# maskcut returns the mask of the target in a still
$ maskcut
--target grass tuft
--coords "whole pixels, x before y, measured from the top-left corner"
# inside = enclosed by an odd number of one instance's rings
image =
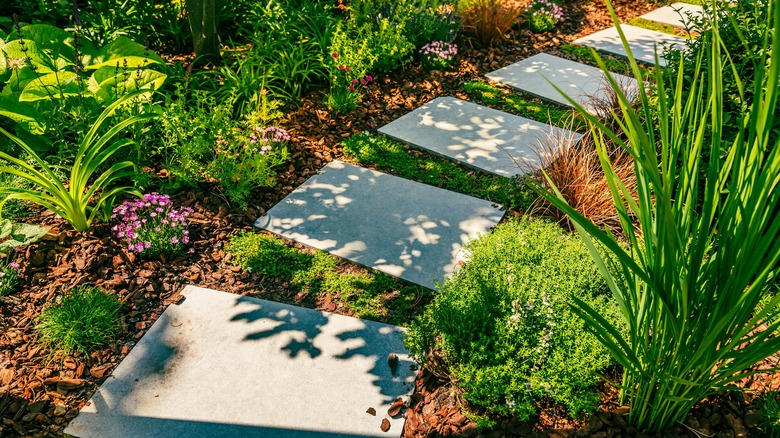
[[[46,308],[40,316],[40,322],[36,329],[42,342],[54,350],[60,350],[69,354],[77,352],[87,354],[104,347],[116,339],[120,328],[120,311],[122,304],[116,297],[107,293],[99,288],[91,286],[80,286],[62,295],[61,301]]]

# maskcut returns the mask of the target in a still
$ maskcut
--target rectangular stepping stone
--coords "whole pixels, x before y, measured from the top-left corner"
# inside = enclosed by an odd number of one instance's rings
[[[415,371],[402,342],[402,330],[394,326],[196,287],[188,286],[183,290],[184,302],[169,306],[65,430],[66,434],[84,438],[91,437],[273,437],[313,438],[330,437],[400,437],[404,418],[390,418],[387,411],[397,397],[409,397],[414,385]],[[398,354],[399,362],[394,375],[386,359],[390,353]],[[386,417],[391,429],[386,433],[379,428]],[[370,407],[376,411],[375,417],[366,412]]]
[[[504,213],[491,202],[334,160],[317,175],[313,176],[255,222],[257,227],[391,275],[432,289],[452,273],[462,258],[462,242],[490,231],[501,219]]]
[[[702,6],[693,5],[686,3],[672,3],[671,5],[665,6],[640,16],[645,19],[682,28],[686,28],[692,17],[700,17],[704,14]]]
[[[634,56],[637,60],[653,65],[655,64],[655,48],[657,48],[661,67],[666,67],[666,62],[662,57],[663,46],[682,46],[686,44],[686,38],[624,24],[621,26]],[[594,48],[598,50],[627,58],[627,53],[620,38],[616,27],[612,27],[578,39],[572,43]]]
[[[554,88],[553,84],[561,89],[570,97],[594,115],[598,113],[598,102],[608,102],[611,88],[603,72],[598,68],[544,53],[540,53],[503,68],[487,74],[487,78],[506,85],[523,92],[567,106],[571,106],[568,100],[558,91]],[[638,88],[637,81],[633,78],[615,73],[610,73],[628,96],[636,95]]]
[[[568,146],[579,140],[580,134],[451,97],[439,97],[379,129],[380,133],[409,144],[458,161],[484,171],[507,177],[524,174],[540,167],[539,153],[542,145],[551,138],[556,138],[557,142]]]

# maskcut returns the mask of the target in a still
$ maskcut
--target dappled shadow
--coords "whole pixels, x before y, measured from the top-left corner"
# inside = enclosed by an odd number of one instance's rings
[[[490,79],[504,84],[530,95],[549,100],[568,107],[573,107],[569,102],[555,87],[559,88],[571,98],[593,114],[599,115],[600,103],[611,99],[610,94],[605,86],[607,79],[603,72],[598,68],[544,53],[541,53],[485,75]],[[635,79],[615,73],[611,73],[618,84],[625,89],[628,94],[637,94],[638,86]]]
[[[414,283],[433,289],[436,281],[440,282],[453,273],[464,241],[489,231],[504,214],[489,202],[435,187],[429,186],[345,163],[334,161],[294,191],[257,221],[255,225],[282,236]]]
[[[667,64],[662,56],[665,47],[677,46],[679,48],[687,43],[686,38],[623,24],[621,28],[625,34],[633,55],[637,60],[651,65],[655,65],[655,54],[657,49],[661,67]],[[627,53],[615,26],[576,40],[572,43],[594,48],[598,50],[627,58]]]
[[[451,97],[441,97],[434,100],[387,125],[380,128],[379,132],[388,136],[445,157],[456,160],[475,168],[502,176],[510,177],[538,169],[540,161],[537,152],[539,142],[551,135],[570,136],[565,130],[547,124],[516,116]]]
[[[384,436],[379,426],[384,417],[365,414],[368,407],[384,413],[395,398],[409,394],[413,387],[415,372],[403,346],[400,329],[393,326],[189,286],[181,293],[186,298],[181,304],[170,306],[107,380],[65,432],[78,436],[244,436]],[[386,359],[391,352],[401,359],[394,375]],[[403,419],[393,419],[393,429],[399,432]]]

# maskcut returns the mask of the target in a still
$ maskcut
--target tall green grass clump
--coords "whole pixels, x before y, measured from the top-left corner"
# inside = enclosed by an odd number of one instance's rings
[[[481,425],[489,425],[494,415],[513,415],[524,421],[535,415],[537,400],[547,397],[565,406],[572,416],[595,409],[600,396],[593,388],[599,381],[597,374],[613,363],[607,350],[591,334],[585,333],[585,323],[575,316],[569,304],[573,298],[586,302],[616,326],[621,326],[617,307],[610,297],[608,288],[582,242],[575,236],[569,235],[555,223],[539,220],[513,220],[468,243],[469,260],[440,287],[434,302],[410,328],[405,342],[416,360],[430,367],[442,362],[444,370],[457,384],[470,404],[483,414]]]
[[[121,320],[120,313],[122,303],[113,295],[108,294],[100,288],[89,286],[81,286],[65,293],[60,301],[45,308],[41,315],[39,324],[36,328],[42,342],[55,350],[61,350],[67,353],[81,352],[87,355],[94,351],[104,347],[114,341],[119,333]]]
[[[768,283],[773,280],[780,256],[780,223],[775,216],[780,208],[780,138],[770,130],[776,121],[780,83],[780,33],[766,34],[754,43],[763,46],[760,64],[769,68],[756,70],[752,82],[743,82],[738,74],[732,76],[740,93],[752,89],[752,98],[739,115],[740,129],[732,141],[724,141],[724,72],[735,73],[736,65],[725,50],[716,21],[700,46],[692,69],[680,68],[670,90],[659,67],[654,70],[657,100],[648,99],[647,84],[639,80],[641,107],[634,110],[616,82],[607,76],[621,100],[620,118],[623,136],[618,136],[596,118],[582,111],[589,121],[627,241],[618,244],[614,236],[598,228],[571,207],[558,194],[534,185],[536,191],[570,216],[619,305],[627,333],[588,303],[574,296],[575,311],[623,367],[622,397],[630,403],[629,423],[638,428],[656,432],[683,421],[697,402],[745,377],[755,364],[780,351],[780,337],[776,336],[779,296],[763,300]],[[637,183],[635,199],[616,176],[608,156],[607,142],[621,146],[633,156]],[[768,29],[780,22],[780,5],[772,0],[760,3],[767,9]],[[635,78],[641,79],[641,72],[634,58],[628,55]],[[608,1],[615,24],[618,19]],[[722,159],[704,159],[703,155]]]

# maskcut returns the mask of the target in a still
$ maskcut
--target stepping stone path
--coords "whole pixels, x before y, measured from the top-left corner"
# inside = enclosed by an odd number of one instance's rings
[[[598,102],[610,102],[611,88],[603,72],[598,68],[544,53],[541,53],[487,74],[487,78],[506,85],[525,93],[549,100],[565,106],[572,107],[568,100],[555,88],[553,84],[564,91],[567,95],[591,113],[598,114]],[[636,95],[638,88],[636,79],[615,73],[611,73],[617,83],[622,86],[627,95]]]
[[[409,396],[414,386],[414,367],[402,342],[402,330],[394,326],[190,286],[183,291],[184,301],[170,305],[64,431],[76,437],[294,437],[372,437],[401,436],[404,419],[388,417],[388,409],[397,398]],[[452,274],[462,257],[462,242],[491,230],[504,214],[490,202],[334,160],[258,220],[255,226],[429,288]],[[383,127],[378,132],[493,174],[511,176],[538,169],[540,143],[550,138],[563,139],[563,148],[580,140],[579,134],[450,97],[438,98]],[[602,72],[590,67],[543,53],[491,73],[487,77],[547,100],[567,104],[543,78],[548,78],[588,108],[587,96],[601,94]],[[623,29],[637,58],[652,64],[655,44],[685,44],[684,38],[625,25]],[[612,54],[626,54],[614,27],[574,41]],[[662,8],[644,17],[668,23],[669,9]],[[392,371],[386,358],[393,352],[401,361]]]
[[[704,13],[701,6],[684,3],[674,3],[672,4],[655,10],[641,16],[641,18],[678,27],[686,28],[692,17],[701,17]]]
[[[503,176],[520,175],[539,168],[541,147],[549,138],[554,143],[572,144],[579,140],[580,134],[451,97],[439,97],[377,130],[383,134],[411,145],[458,161],[481,170]]]
[[[667,65],[662,55],[663,46],[682,46],[686,44],[686,38],[624,24],[621,26],[634,56],[637,60],[653,65],[655,64],[655,49],[658,49],[659,62],[662,67]],[[578,39],[572,43],[594,48],[598,50],[627,58],[627,53],[620,38],[616,27],[612,27]]]
[[[334,160],[266,213],[254,224],[271,232],[417,284],[433,289],[436,281],[441,282],[454,271],[460,259],[463,242],[481,233],[486,233],[500,221],[504,214],[491,202]]]
[[[188,286],[181,294],[186,298],[179,304],[170,305],[66,429],[64,433],[79,437],[291,437],[296,438],[401,436],[404,418],[388,416],[388,409],[397,397],[407,398],[413,389],[415,372],[402,342],[402,331],[394,326],[217,291]],[[397,354],[399,361],[394,374],[387,359],[390,353]],[[381,430],[382,420],[389,420],[389,432]],[[373,407],[375,416],[366,412]]]

